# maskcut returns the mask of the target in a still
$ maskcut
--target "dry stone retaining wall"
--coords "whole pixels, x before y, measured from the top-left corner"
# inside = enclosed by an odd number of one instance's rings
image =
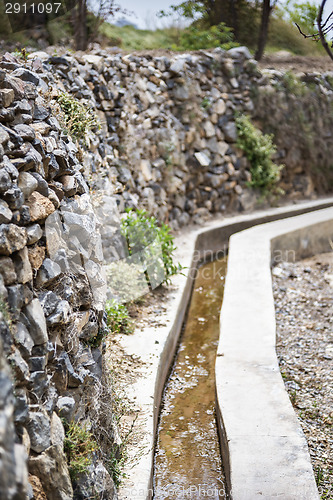
[[[117,438],[111,422],[105,423],[104,404],[110,418],[111,410],[105,379],[102,346],[93,348],[92,342],[105,328],[103,313],[106,291],[102,264],[126,256],[119,230],[119,215],[127,206],[144,208],[176,229],[192,222],[204,222],[211,214],[253,208],[257,197],[246,185],[250,177],[248,160],[236,146],[235,111],[248,112],[268,131],[277,130],[278,160],[286,164],[282,182],[287,194],[292,197],[312,196],[323,184],[311,168],[311,157],[321,169],[329,168],[332,122],[328,112],[332,105],[331,75],[309,75],[297,84],[278,72],[260,73],[247,50],[243,48],[226,52],[220,50],[167,56],[113,54],[105,52],[56,56],[38,52],[25,65],[7,53],[0,64],[0,254],[1,336],[0,359],[0,500],[31,498],[43,493],[49,499],[92,498],[117,498],[114,485],[101,460],[102,455],[96,454],[87,474],[73,488],[63,450],[64,428],[61,420],[86,422],[95,430],[102,423],[108,426],[111,442]],[[94,110],[101,125],[87,134],[86,143],[79,146],[64,132],[64,124],[56,98],[64,90]],[[292,114],[301,101],[303,129],[292,134]],[[318,135],[325,138],[325,149],[312,140],[305,125],[313,119]]]

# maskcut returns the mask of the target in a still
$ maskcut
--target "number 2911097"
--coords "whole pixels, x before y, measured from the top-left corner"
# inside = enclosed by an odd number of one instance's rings
[[[7,2],[9,3],[5,3],[5,14],[13,14],[30,13],[34,14],[37,13],[42,14],[44,13],[49,14],[54,13],[52,14],[57,14],[61,6],[61,3],[11,3]]]

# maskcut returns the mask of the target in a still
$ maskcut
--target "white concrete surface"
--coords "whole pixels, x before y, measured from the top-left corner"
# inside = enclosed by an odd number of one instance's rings
[[[314,201],[298,203],[291,206],[275,208],[211,221],[203,228],[197,228],[193,226],[176,238],[177,253],[175,257],[185,268],[185,276],[179,275],[172,279],[172,292],[167,304],[165,313],[159,319],[165,326],[153,327],[147,327],[143,331],[136,329],[133,335],[121,337],[121,344],[126,354],[138,356],[146,364],[142,374],[135,383],[128,387],[128,395],[135,400],[140,409],[136,425],[140,427],[141,442],[139,455],[137,449],[129,447],[128,451],[134,461],[124,470],[126,477],[119,490],[119,500],[135,500],[150,499],[152,495],[152,478],[155,437],[161,399],[164,386],[175,352],[184,317],[191,292],[195,268],[200,260],[212,254],[227,248],[230,235],[236,232],[254,225],[333,205],[333,197]],[[228,456],[224,456],[226,465],[228,461]],[[252,500],[250,496],[245,500]]]
[[[286,256],[296,259],[331,250],[329,239],[333,239],[333,207],[304,215],[262,225],[234,234],[230,239],[228,265],[220,323],[221,327],[216,366],[217,401],[219,409],[219,421],[223,435],[222,442],[227,443],[228,450],[222,453],[227,456],[229,483],[233,500],[277,499],[290,500],[315,500],[319,498],[306,441],[284,387],[275,351],[275,315],[271,276],[271,258],[280,259]]]

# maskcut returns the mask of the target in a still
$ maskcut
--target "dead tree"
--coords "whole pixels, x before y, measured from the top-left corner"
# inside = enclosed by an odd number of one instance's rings
[[[296,24],[299,31],[304,38],[310,38],[315,41],[320,41],[325,50],[331,59],[333,60],[333,44],[332,40],[333,24],[333,10],[324,18],[324,10],[327,0],[322,0],[318,13],[317,19],[317,23],[318,31],[313,34],[307,34],[303,32],[298,24]],[[331,39],[330,46],[326,39],[331,34]]]

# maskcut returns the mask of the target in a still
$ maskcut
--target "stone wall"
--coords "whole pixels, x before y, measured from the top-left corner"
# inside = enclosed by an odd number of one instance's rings
[[[126,207],[141,207],[176,229],[192,222],[202,223],[213,214],[254,208],[257,197],[247,186],[250,176],[248,160],[236,146],[235,111],[252,114],[264,131],[275,132],[278,146],[277,160],[286,163],[282,183],[289,198],[312,196],[320,189],[329,189],[313,168],[314,164],[324,171],[330,166],[332,89],[330,75],[308,75],[297,82],[277,72],[260,73],[246,48],[226,52],[220,50],[167,56],[113,54],[105,52],[57,56],[37,52],[24,64],[7,53],[0,64],[0,322],[2,343],[0,349],[0,499],[42,498],[53,499],[88,498],[116,498],[114,484],[103,464],[104,450],[95,453],[88,472],[72,485],[63,449],[65,424],[74,421],[87,425],[95,434],[105,426],[109,437],[105,445],[107,450],[118,441],[111,417],[111,404],[103,358],[103,344],[96,347],[105,327],[103,314],[106,291],[102,265],[126,255],[119,231],[119,216]],[[96,112],[101,126],[87,133],[85,143],[76,144],[65,132],[64,118],[57,102],[57,95],[65,90]],[[300,129],[292,125],[296,109],[304,127]],[[323,140],[309,140],[314,129]],[[309,134],[308,123],[316,125]]]
[[[106,326],[103,321],[105,294],[105,283],[101,277],[102,252],[97,220],[90,200],[89,189],[82,175],[83,167],[78,158],[78,150],[72,140],[66,136],[49,106],[47,96],[42,97],[40,91],[47,91],[47,86],[38,74],[22,67],[9,57],[2,64],[0,75],[0,97],[2,101],[0,112],[0,235],[1,319],[0,372],[1,381],[0,414],[0,498],[4,500],[31,498],[47,499],[94,498],[116,498],[113,481],[102,464],[103,450],[95,453],[88,473],[72,485],[64,451],[64,423],[81,422],[96,434],[105,419],[105,409],[111,413],[111,402],[102,361],[102,348],[96,340]],[[107,430],[111,444],[113,431],[111,423]]]
[[[332,189],[330,154],[332,146],[332,74],[309,74],[298,77],[271,70],[260,73],[246,48],[225,52],[219,49],[191,54],[176,54],[169,56],[109,54],[105,51],[93,54],[47,58],[44,64],[51,73],[58,76],[66,90],[95,109],[100,120],[101,130],[92,136],[89,144],[90,150],[84,161],[86,174],[97,189],[101,188],[101,175],[110,180],[114,197],[121,212],[128,206],[141,206],[177,229],[190,221],[203,223],[211,214],[253,208],[259,195],[246,188],[250,177],[249,164],[242,151],[236,147],[235,111],[249,113],[264,133],[274,133],[278,149],[275,161],[285,164],[282,179],[282,186],[288,198],[294,199],[313,196]],[[41,58],[46,58],[46,54],[40,53]]]

